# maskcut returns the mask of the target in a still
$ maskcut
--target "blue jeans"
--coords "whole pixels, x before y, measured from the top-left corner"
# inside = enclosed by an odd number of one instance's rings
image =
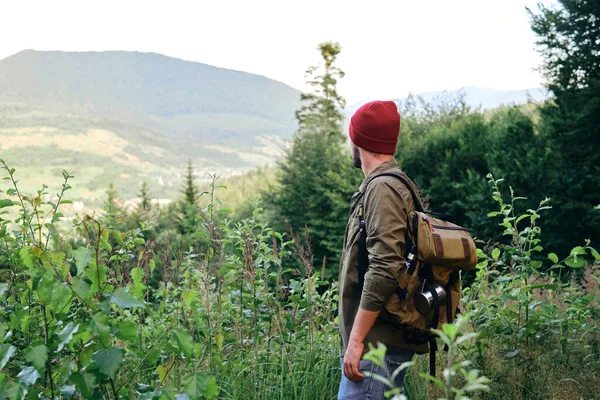
[[[343,372],[343,361],[342,363],[342,377],[338,394],[338,400],[385,400],[384,393],[391,389],[381,382],[369,376],[365,376],[363,380],[357,382],[353,382],[346,378]],[[390,375],[404,362],[411,361],[414,351],[404,350],[400,355],[389,355],[384,358]],[[360,360],[360,371],[363,373],[367,371],[373,373],[383,376],[387,376],[385,372],[382,368],[367,360]],[[406,370],[397,375],[395,382],[396,387],[402,387],[404,377]]]

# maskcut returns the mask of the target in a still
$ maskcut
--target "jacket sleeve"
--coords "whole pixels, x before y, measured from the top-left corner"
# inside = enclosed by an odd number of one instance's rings
[[[364,214],[366,223],[367,241],[367,248],[369,256],[369,269],[365,276],[363,291],[361,297],[360,307],[368,311],[380,311],[394,291],[397,286],[397,279],[401,270],[405,267],[405,231],[407,227],[407,211],[408,207],[407,200],[402,192],[388,181],[381,179],[371,183],[365,195],[364,204]]]

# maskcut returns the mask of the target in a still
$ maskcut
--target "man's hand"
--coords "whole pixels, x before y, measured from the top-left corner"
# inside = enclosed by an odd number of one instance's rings
[[[359,308],[353,326],[346,351],[343,361],[344,365],[344,375],[353,382],[356,382],[363,379],[364,375],[360,371],[360,361],[364,348],[364,341],[368,333],[372,327],[380,311],[369,311]]]
[[[360,371],[360,362],[364,346],[363,342],[357,342],[353,343],[349,343],[348,347],[345,354],[343,358],[344,370],[344,374],[347,378],[353,382],[356,382],[364,379],[364,375]]]

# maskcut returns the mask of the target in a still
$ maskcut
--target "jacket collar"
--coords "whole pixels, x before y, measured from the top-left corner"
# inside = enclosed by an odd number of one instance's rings
[[[363,193],[369,181],[375,176],[393,169],[399,170],[398,165],[394,157],[391,159],[386,161],[382,163],[371,172],[363,181],[360,186],[359,191]]]

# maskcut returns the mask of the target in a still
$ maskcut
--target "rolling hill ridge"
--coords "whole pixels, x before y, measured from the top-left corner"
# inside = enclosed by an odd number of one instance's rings
[[[109,182],[114,182],[125,197],[135,196],[141,180],[162,185],[154,190],[159,197],[171,197],[177,193],[182,174],[188,159],[192,160],[200,177],[205,177],[209,171],[233,176],[252,167],[273,161],[295,129],[294,113],[300,102],[300,92],[284,84],[265,77],[172,58],[152,53],[124,52],[44,52],[25,50],[0,61],[0,156],[21,171],[22,184],[32,188],[41,181],[53,183],[53,175],[65,168],[80,178],[81,191],[77,196],[96,200],[102,197]]]
[[[33,107],[48,111],[114,119],[152,129],[188,135],[197,138],[219,139],[219,132],[228,135],[235,133],[289,135],[294,128],[294,112],[299,103],[299,92],[284,84],[262,76],[220,68],[200,63],[176,59],[153,53],[123,52],[44,52],[25,50],[0,61],[0,104],[14,104]]]

